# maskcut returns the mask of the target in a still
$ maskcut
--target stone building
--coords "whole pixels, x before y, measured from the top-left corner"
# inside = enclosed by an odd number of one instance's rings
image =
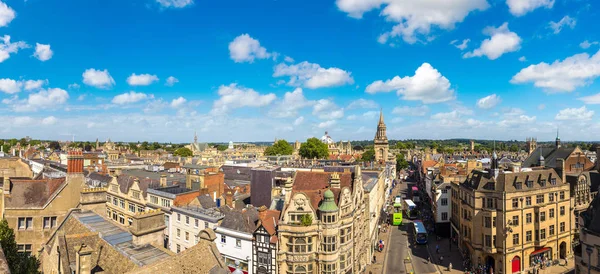
[[[341,273],[361,273],[370,261],[367,250],[371,249],[369,235],[369,212],[366,201],[368,197],[364,192],[360,166],[355,166],[353,173],[348,169],[343,172],[305,171],[297,171],[293,180],[288,180],[284,187],[285,199],[284,206],[278,227],[279,250],[277,254],[277,260],[279,273],[322,273],[326,274]]]
[[[579,247],[575,249],[575,274],[586,273],[600,274],[600,197],[595,197],[586,210],[580,214],[581,224],[579,235],[580,243]]]
[[[169,245],[168,247],[172,252],[179,253],[193,246],[198,243],[201,231],[205,229],[210,229],[214,230],[219,224],[224,217],[224,215],[217,208],[203,208],[198,206],[186,205],[188,206],[172,207],[171,209],[169,218],[171,221],[167,224],[170,226],[169,231]]]
[[[17,157],[9,157],[11,158],[5,157],[7,158],[0,158],[0,177],[7,178],[16,177],[29,178],[33,178],[33,172],[30,168],[28,164],[19,158]]]
[[[485,265],[493,269],[494,273],[513,273],[532,269],[538,260],[548,260],[565,259],[571,257],[572,225],[570,203],[570,187],[565,178],[565,173],[546,168],[539,168],[518,172],[503,171],[498,169],[497,157],[494,153],[490,169],[483,171],[476,170],[471,172],[463,183],[452,185],[452,225],[459,233],[459,247],[465,252],[470,263],[475,266]],[[564,169],[564,160],[557,158],[557,165]]]
[[[381,110],[379,120],[377,127],[377,131],[374,140],[375,162],[382,162],[388,161],[389,155],[389,144],[386,132],[386,126],[384,122],[384,118]]]

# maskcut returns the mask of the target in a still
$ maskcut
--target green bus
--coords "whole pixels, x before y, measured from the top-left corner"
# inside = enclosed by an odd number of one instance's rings
[[[393,207],[392,222],[393,225],[396,226],[402,225],[403,218],[402,207],[402,203],[394,203]]]

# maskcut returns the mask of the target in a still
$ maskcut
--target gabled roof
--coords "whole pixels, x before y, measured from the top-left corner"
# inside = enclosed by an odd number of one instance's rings
[[[256,227],[256,223],[258,220],[258,212],[256,208],[252,207],[246,209],[225,211],[225,216],[222,221],[219,227],[225,228],[239,232],[251,234],[255,231]]]
[[[57,192],[66,182],[66,178],[33,180],[27,179],[10,179],[11,184],[10,195],[5,197],[5,207],[10,208],[36,208],[43,207]]]
[[[570,148],[562,147],[558,148],[554,147],[537,147],[523,162],[521,167],[533,167],[540,166],[540,162],[539,159],[541,154],[544,158],[545,166],[548,167],[556,167],[556,159],[562,158],[566,160],[573,152],[577,148]]]

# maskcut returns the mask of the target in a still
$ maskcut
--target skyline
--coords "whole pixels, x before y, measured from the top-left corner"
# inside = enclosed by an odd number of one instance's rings
[[[425,2],[370,0],[304,1],[302,6],[280,0],[258,5],[237,0],[224,3],[187,0],[156,0],[77,2],[55,10],[56,2],[33,0],[0,0],[0,117],[10,122],[0,132],[1,138],[22,138],[70,140],[73,133],[76,140],[154,141],[179,143],[190,142],[196,130],[200,142],[256,142],[285,139],[291,142],[321,136],[327,130],[334,140],[371,140],[375,134],[379,111],[383,109],[389,140],[424,139],[473,139],[522,140],[536,136],[540,142],[554,140],[558,128],[563,141],[594,141],[600,129],[596,116],[600,102],[600,85],[595,80],[600,74],[600,34],[593,32],[600,2],[555,0],[513,1],[460,0],[449,3],[442,0]]]

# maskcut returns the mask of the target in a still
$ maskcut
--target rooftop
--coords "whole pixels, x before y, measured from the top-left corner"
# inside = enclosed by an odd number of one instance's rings
[[[212,208],[205,209],[199,206],[195,206],[187,205],[189,206],[172,207],[172,211],[181,213],[195,217],[199,219],[208,220],[215,222],[224,218],[226,216],[216,209]]]

